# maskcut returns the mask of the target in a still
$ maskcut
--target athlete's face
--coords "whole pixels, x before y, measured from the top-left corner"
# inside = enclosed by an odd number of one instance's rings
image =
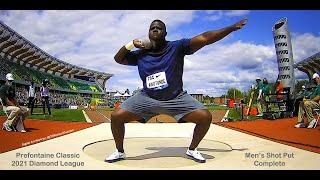
[[[151,24],[149,30],[149,39],[155,41],[165,40],[165,36],[167,35],[166,28],[164,24],[160,22],[156,21],[152,23]]]

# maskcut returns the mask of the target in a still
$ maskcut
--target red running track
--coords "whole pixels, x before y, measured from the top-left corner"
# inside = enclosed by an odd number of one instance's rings
[[[26,146],[38,143],[74,132],[96,125],[98,123],[75,122],[56,121],[40,120],[25,120],[25,125],[26,133],[16,132],[8,132],[0,129],[0,153],[6,152]],[[1,127],[5,119],[3,115],[0,119]]]
[[[320,153],[320,128],[319,124],[315,129],[299,128],[293,128],[297,121],[297,118],[287,118],[289,119],[265,120],[243,121],[216,123],[218,125],[232,129],[249,134],[270,140],[280,143],[295,147],[313,152]]]

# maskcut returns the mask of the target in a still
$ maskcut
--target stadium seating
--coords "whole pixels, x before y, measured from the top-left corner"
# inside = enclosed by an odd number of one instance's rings
[[[87,83],[89,84],[79,82],[79,80],[66,79],[62,77],[57,76],[47,73],[35,70],[35,69],[25,67],[21,65],[4,59],[0,57],[0,74],[3,78],[7,73],[11,72],[16,80],[28,81],[32,78],[36,84],[41,84],[44,79],[48,79],[49,80],[51,85],[55,88],[70,90],[77,91],[81,90],[95,92],[101,92],[101,89],[96,85],[91,85],[91,83]]]

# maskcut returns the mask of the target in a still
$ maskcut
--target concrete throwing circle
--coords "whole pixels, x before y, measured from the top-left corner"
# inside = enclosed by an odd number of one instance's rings
[[[159,137],[148,138],[142,137],[144,138],[125,138],[124,142],[124,146],[127,158],[122,161],[114,162],[114,164],[126,166],[130,167],[149,168],[173,168],[197,165],[198,163],[194,161],[185,154],[188,146],[191,141],[191,138],[179,138],[175,137],[157,138]],[[197,149],[201,152],[204,158],[206,158],[207,163],[215,159],[224,157],[232,150],[231,146],[225,143],[213,140],[203,139]],[[108,139],[110,140],[105,140],[94,142],[84,146],[83,151],[91,157],[100,161],[104,161],[105,157],[109,155],[114,152],[115,148],[115,144],[113,139]]]

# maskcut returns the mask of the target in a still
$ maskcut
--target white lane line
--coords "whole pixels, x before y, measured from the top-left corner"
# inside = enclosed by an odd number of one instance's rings
[[[83,113],[85,118],[88,123],[92,123],[91,119],[89,117],[83,109],[82,111]]]
[[[228,109],[224,116],[221,120],[221,122],[227,122],[228,121],[228,117],[229,111]]]
[[[102,113],[97,110],[96,111],[104,117],[110,122],[111,122],[111,119],[110,119]]]

